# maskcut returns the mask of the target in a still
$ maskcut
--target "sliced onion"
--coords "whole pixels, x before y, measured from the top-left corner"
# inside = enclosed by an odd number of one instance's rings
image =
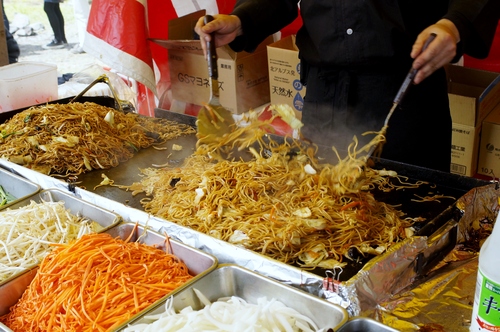
[[[268,300],[264,297],[258,298],[256,304],[252,304],[239,297],[233,296],[225,298],[221,298],[212,304],[199,290],[195,289],[195,293],[205,305],[203,309],[195,311],[192,307],[188,306],[177,313],[173,308],[173,297],[166,301],[164,313],[152,316],[145,316],[144,320],[153,322],[133,325],[124,329],[125,332],[153,331],[158,332],[183,331],[263,331],[284,331],[289,332],[301,331],[305,332],[316,331],[324,331],[324,329],[319,329],[313,321],[292,308],[288,307],[282,302],[276,299]]]

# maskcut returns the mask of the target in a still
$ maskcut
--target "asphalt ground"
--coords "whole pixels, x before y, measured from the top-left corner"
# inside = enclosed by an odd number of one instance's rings
[[[43,10],[43,1],[36,1],[36,3],[28,3],[23,7],[18,6],[18,2],[23,0],[4,0],[4,7],[11,26],[11,31],[21,26],[24,26],[14,32],[14,36],[20,48],[21,53],[18,61],[30,61],[54,64],[57,66],[59,76],[66,74],[74,74],[94,65],[103,65],[100,61],[87,53],[75,54],[70,51],[78,42],[78,36],[76,24],[73,14],[72,1],[66,1],[60,4],[65,21],[65,32],[68,43],[64,48],[56,49],[48,49],[44,48],[53,38],[53,33]]]

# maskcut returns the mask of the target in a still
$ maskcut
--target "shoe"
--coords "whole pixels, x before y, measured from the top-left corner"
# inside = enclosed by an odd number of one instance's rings
[[[70,52],[74,54],[81,54],[85,53],[85,52],[81,46],[77,45],[71,49]]]
[[[63,42],[61,41],[57,41],[54,39],[48,44],[44,46],[44,48],[51,49],[59,49],[64,47],[65,46]]]

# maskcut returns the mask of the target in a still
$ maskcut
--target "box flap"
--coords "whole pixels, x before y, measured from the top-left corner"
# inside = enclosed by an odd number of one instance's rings
[[[182,51],[189,52],[195,54],[203,55],[203,51],[200,44],[200,40],[172,40],[154,39],[150,39],[150,40],[163,47],[169,50]],[[245,52],[241,52],[240,55],[232,50],[227,46],[226,46],[216,48],[218,58],[222,59],[235,60],[239,57],[242,57]]]
[[[174,50],[185,51],[194,53],[199,54],[204,54],[200,44],[200,40],[173,40],[153,39],[149,39],[159,45],[169,50]]]
[[[194,28],[199,18],[206,14],[206,10],[200,10],[169,21],[168,24],[168,40],[151,38],[151,41],[169,50],[184,51],[196,54],[203,54],[203,51],[201,47],[199,37],[194,30]],[[222,59],[236,59],[237,53],[232,50],[227,46],[222,47],[217,47],[217,56]]]
[[[206,11],[204,9],[178,18],[170,20],[168,23],[168,29],[169,33],[168,40],[150,38],[151,41],[169,50],[184,51],[196,54],[203,54],[203,51],[201,47],[199,37],[194,30],[194,28],[199,18],[205,15]],[[252,53],[242,52],[235,52],[227,45],[216,48],[218,58],[232,60],[249,56]],[[268,44],[273,42],[272,36],[269,36],[265,41],[261,43],[253,53],[263,51]]]
[[[489,123],[500,124],[500,106],[498,106],[494,109],[493,109],[485,119],[483,122],[483,123],[487,122]]]
[[[484,99],[487,94],[493,90],[500,81],[500,75],[497,73],[480,70],[454,65],[445,66],[447,74],[449,93],[476,98],[480,102]]]
[[[199,42],[199,37],[194,30],[198,19],[206,14],[206,10],[201,10],[182,16],[178,18],[169,20],[168,23],[168,40],[198,40]]]
[[[206,14],[206,10],[200,10],[175,19],[169,20],[168,23],[168,40],[160,39],[150,38],[151,41],[169,50],[174,50],[185,51],[203,55],[203,51],[200,45],[199,37],[194,30],[194,28],[199,18]]]
[[[479,99],[480,102],[483,102],[487,96],[491,92],[499,86],[498,83],[500,83],[500,75],[496,74],[497,76],[482,93]]]
[[[500,101],[500,74],[481,70],[454,65],[449,65],[445,67],[447,76],[450,105],[450,109],[453,122],[468,125],[475,126],[479,125],[486,116]]]
[[[295,41],[297,36],[293,35],[289,35],[291,36],[286,37],[268,45],[268,47],[279,48],[285,50],[290,50],[296,52],[298,52],[298,48]]]
[[[447,73],[448,81],[452,83],[457,83],[472,86],[481,87],[484,89],[490,85],[499,75],[498,73],[491,72],[469,68],[464,67],[456,65],[449,65],[445,67]]]

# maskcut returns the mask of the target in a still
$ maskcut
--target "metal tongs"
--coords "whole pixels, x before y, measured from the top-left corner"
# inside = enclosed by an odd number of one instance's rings
[[[76,102],[89,90],[97,83],[103,83],[107,84],[112,93],[113,97],[115,101],[115,109],[124,113],[128,112],[132,112],[136,109],[130,102],[120,99],[117,94],[111,83],[109,78],[106,74],[102,74],[86,87],[85,89],[72,99],[71,98],[70,103]]]
[[[407,75],[400,88],[396,96],[393,101],[393,104],[384,122],[384,124],[380,132],[385,138],[387,130],[389,121],[391,117],[394,112],[398,107],[402,101],[414,79],[418,71],[418,70],[412,68]],[[376,156],[380,155],[384,142],[379,142],[378,144],[371,147],[367,155],[366,160],[367,160],[374,155]],[[423,46],[422,50],[423,52],[434,39],[435,39],[436,35],[435,33],[431,33]]]

